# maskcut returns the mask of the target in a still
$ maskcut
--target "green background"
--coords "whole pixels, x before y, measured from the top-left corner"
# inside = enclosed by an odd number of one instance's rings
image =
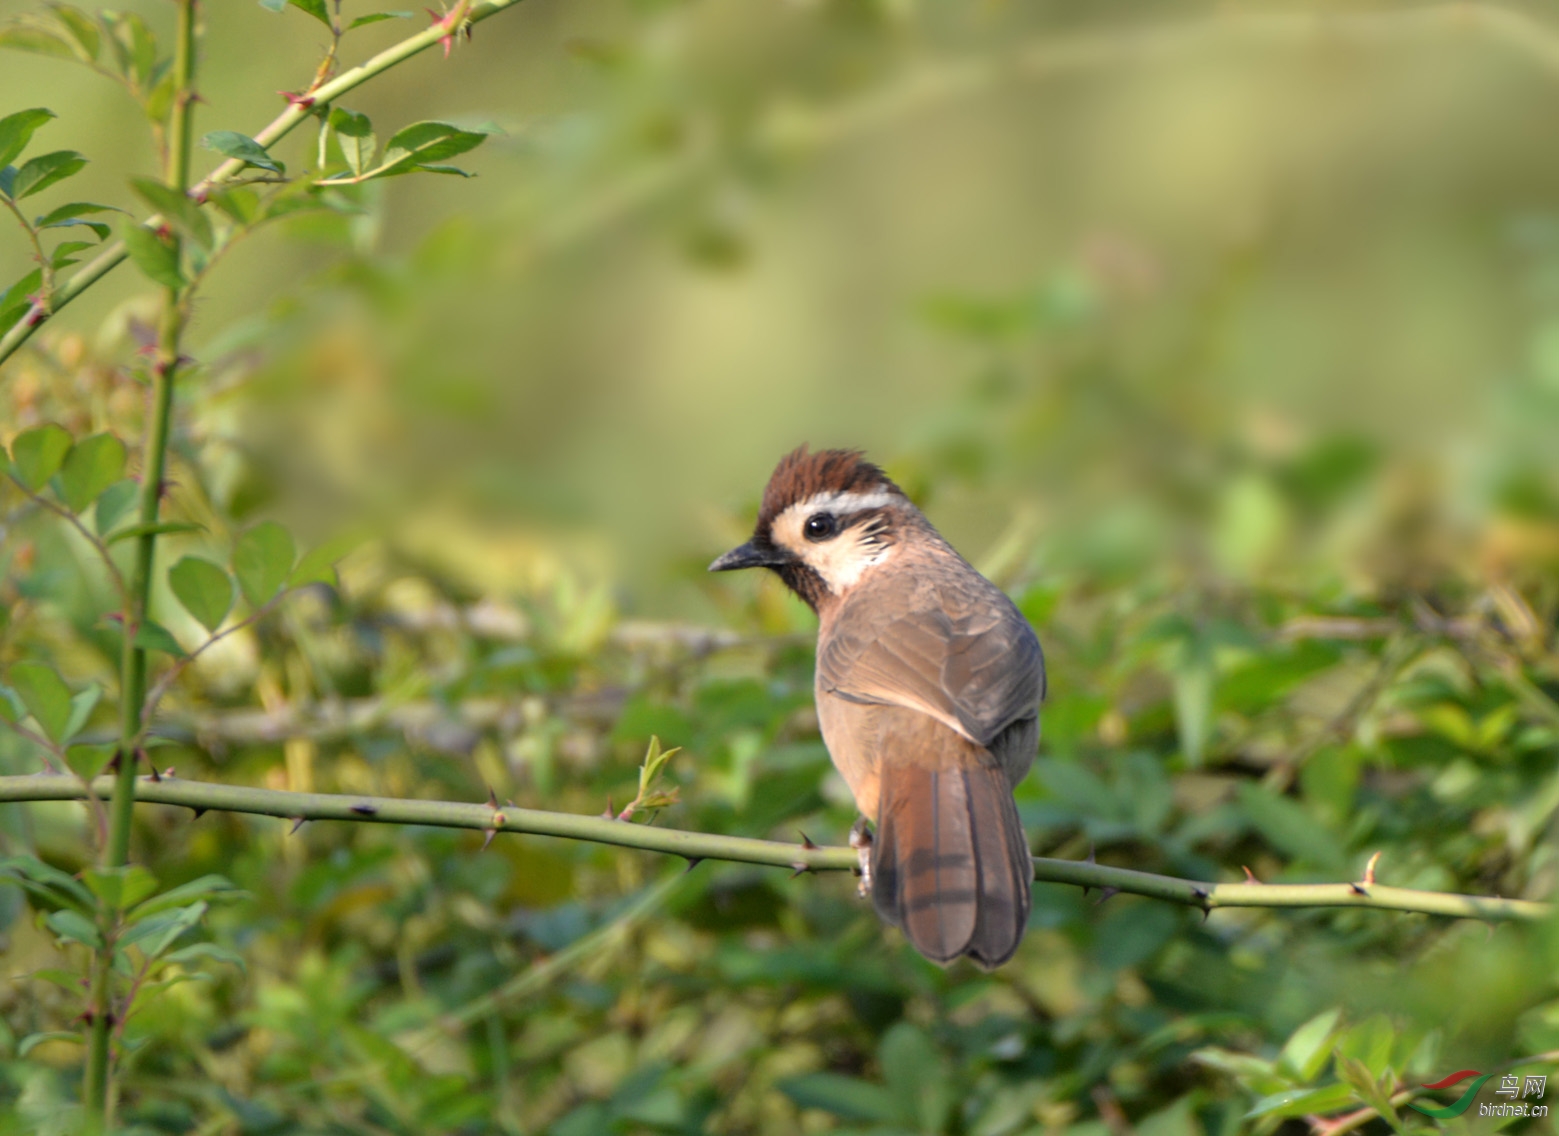
[[[1036,851],[1209,879],[1356,880],[1376,850],[1382,883],[1537,898],[1552,894],[1559,744],[1559,218],[1552,124],[1559,97],[1559,33],[1537,8],[1445,5],[532,2],[344,99],[388,134],[420,118],[498,129],[465,163],[477,176],[376,182],[363,216],[303,215],[246,240],[213,275],[189,337],[169,510],[208,531],[165,541],[164,556],[225,553],[244,526],[276,517],[310,543],[357,533],[338,593],[310,592],[201,662],[168,703],[163,756],[181,775],[285,787],[518,803],[588,813],[628,798],[649,734],[684,748],[670,766],[683,798],[657,824],[835,843],[854,817],[810,716],[811,617],[772,580],[707,577],[705,563],[745,536],[768,470],[794,444],[859,446],[887,467],[956,546],[1019,600],[1051,660],[1040,764],[1018,795]],[[154,1132],[954,1132],[1231,1133],[1358,1107],[1383,1091],[1559,1048],[1559,950],[1550,928],[1487,928],[1370,911],[1213,914],[1041,885],[1024,950],[996,976],[924,965],[837,879],[704,864],[645,917],[585,941],[671,865],[649,856],[533,839],[310,825],[143,809],[136,852],[167,884],[220,870],[252,894],[215,914],[210,935],[250,961],[166,991],[133,1022],[124,1116]],[[3,436],[42,421],[139,437],[136,339],[156,309],[153,289],[126,265],[0,369]],[[0,664],[47,658],[77,684],[113,677],[99,622],[107,597],[79,547],[5,496]],[[306,15],[230,0],[206,5],[197,130],[257,131],[312,74],[327,37]],[[70,197],[133,208],[127,177],[157,173],[145,118],[112,84],[60,60],[0,53],[0,112],[46,104],[60,115],[37,139],[93,158]],[[52,1041],[19,1059],[16,1040],[71,1020],[71,992],[21,982],[1,988],[4,1124],[29,1132],[71,1092],[80,1049]],[[74,870],[89,853],[80,809],[5,807],[4,840]],[[9,974],[61,964],[20,895],[0,891]],[[579,941],[581,955],[452,1033],[434,1023]],[[350,35],[350,62],[422,25],[421,10]],[[1,286],[27,269],[20,232],[0,225]],[[153,610],[189,646],[197,630],[162,586]],[[275,149],[297,171],[313,161],[309,127]],[[30,773],[37,756],[6,734],[0,764]],[[170,5],[129,4],[165,34]]]

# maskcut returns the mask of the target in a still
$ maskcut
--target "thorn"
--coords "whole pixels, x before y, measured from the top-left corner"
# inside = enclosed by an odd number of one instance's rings
[[[315,103],[315,98],[311,95],[281,90],[276,92],[287,100],[288,104],[306,110],[311,109]]]
[[[792,864],[793,870],[790,878],[794,879],[809,872],[810,868],[806,864],[800,863]]]
[[[1257,878],[1248,866],[1241,865],[1246,877],[1246,883],[1251,884],[1260,884],[1263,882]]]
[[[1210,916],[1211,909],[1208,905],[1201,908],[1204,924],[1207,923]]]
[[[289,831],[288,835],[296,834],[306,821],[307,818],[299,816],[293,819],[293,823]]]
[[[612,804],[611,798],[608,794],[606,807],[605,811],[600,815],[602,819],[613,820],[617,818]]]
[[[378,813],[377,807],[366,803],[361,803],[351,806],[351,811],[356,814],[366,816],[372,816]]]
[[[684,874],[689,873],[704,861],[702,857],[689,857],[687,860],[687,866]]]
[[[1375,874],[1377,866],[1382,856],[1382,851],[1376,851],[1370,858],[1366,866],[1362,883],[1366,886],[1373,886],[1376,882]]]
[[[191,819],[192,821],[200,819],[205,814],[207,810],[201,807],[191,807],[193,815]]]
[[[104,768],[106,772],[117,773],[119,769],[122,755],[122,749],[116,749],[112,757]]]
[[[1102,889],[1100,898],[1096,901],[1095,906],[1099,906],[1120,892],[1119,888],[1113,886],[1109,886]]]
[[[1090,864],[1097,864],[1094,842],[1090,841],[1089,848],[1089,852],[1084,861]]]
[[[1206,889],[1193,885],[1191,892],[1192,896],[1199,901],[1204,901],[1209,898],[1209,893]]]
[[[1369,894],[1364,887],[1357,883],[1352,883],[1349,885],[1353,894],[1364,897],[1368,897]]]
[[[163,779],[161,774],[153,763],[148,760],[148,764],[150,768],[150,779],[155,783],[160,783]],[[144,750],[137,750],[137,764],[141,759],[146,758]]]
[[[805,833],[798,830],[801,840],[803,848],[810,850],[814,850],[819,847]]]
[[[496,812],[499,807],[495,792],[491,786],[488,786],[487,799],[489,806]]]
[[[488,829],[485,833],[482,845],[480,851],[485,852],[491,844],[496,833],[496,829]]]

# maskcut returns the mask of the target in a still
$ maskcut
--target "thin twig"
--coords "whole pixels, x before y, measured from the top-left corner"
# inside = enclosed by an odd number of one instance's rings
[[[1088,862],[1035,857],[1036,880],[1136,894],[1208,910],[1235,907],[1282,908],[1346,907],[1388,910],[1491,921],[1530,921],[1549,917],[1550,905],[1535,901],[1451,894],[1381,886],[1365,889],[1354,883],[1316,884],[1261,884],[1200,882]],[[294,819],[400,824],[493,831],[495,814],[489,804],[293,792],[169,778],[140,780],[135,795],[138,802],[181,806],[197,811],[225,811]],[[858,867],[858,853],[849,847],[821,847],[640,825],[594,816],[505,807],[500,831],[568,838],[681,856],[691,861],[714,859],[814,871],[848,871]],[[39,775],[0,777],[0,801],[76,800],[86,791],[68,778]],[[106,790],[111,782],[104,777],[97,787]]]
[[[144,702],[141,717],[141,730],[136,740],[137,747],[143,745],[150,731],[154,712],[167,691],[188,666],[207,650],[229,636],[252,625],[272,610],[291,591],[283,590],[244,619],[212,636],[192,652],[175,661],[154,686]]]
[[[129,592],[122,574],[113,560],[106,543],[84,525],[76,514],[61,504],[51,501],[30,489],[13,474],[10,479],[27,497],[40,507],[66,520],[86,540],[90,543],[109,572],[120,595],[122,604],[126,609],[129,605]]]

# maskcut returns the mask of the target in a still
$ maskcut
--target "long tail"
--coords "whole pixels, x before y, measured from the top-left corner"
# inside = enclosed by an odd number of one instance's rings
[[[937,770],[910,765],[883,764],[879,811],[872,855],[872,899],[881,917],[901,927],[916,949],[931,960],[944,964],[966,954],[984,969],[994,968],[1011,957],[1021,941],[1030,911],[1032,867],[1028,845],[1007,778],[994,766],[979,765]]]

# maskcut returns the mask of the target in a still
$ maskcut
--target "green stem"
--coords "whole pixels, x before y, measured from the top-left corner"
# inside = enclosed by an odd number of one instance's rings
[[[439,43],[447,34],[440,23],[435,24],[383,51],[358,67],[352,68],[309,93],[307,98],[289,102],[288,107],[253,138],[267,148],[284,137],[313,113],[313,107],[328,105],[331,101]],[[128,255],[123,242],[116,241],[106,247],[53,292],[50,313],[35,323],[20,321],[0,336],[0,365],[22,346],[43,323],[123,262]],[[240,160],[228,159],[191,190],[199,198],[209,190],[236,178],[247,166]],[[475,24],[518,4],[522,0],[483,0],[472,5],[465,19]],[[174,137],[169,154],[188,150],[189,128],[187,114],[183,123],[170,132]],[[144,223],[155,228],[165,220],[156,214]],[[176,99],[175,114],[181,104]]]
[[[168,778],[140,780],[136,790],[139,803],[182,806],[196,812],[223,811],[276,817],[294,821],[321,820],[414,825],[561,837],[681,856],[691,861],[722,860],[814,871],[852,870],[858,863],[856,851],[843,847],[813,847],[752,838],[676,830],[589,816],[484,804],[294,792]],[[1535,921],[1550,917],[1551,906],[1535,901],[1463,895],[1389,887],[1373,883],[1285,884],[1199,882],[1089,862],[1035,857],[1035,880],[1140,895],[1201,908],[1297,908],[1340,907],[1388,910],[1491,921]],[[0,776],[0,801],[82,800],[89,787],[63,775]],[[98,783],[97,792],[109,790],[107,778]]]
[[[122,625],[120,728],[117,769],[112,781],[108,835],[101,860],[107,869],[128,864],[137,784],[136,777],[147,681],[147,652],[136,645],[137,632],[146,619],[152,582],[162,490],[165,479],[173,397],[184,327],[183,291],[171,287],[164,292],[156,358],[152,370],[151,407],[145,435],[137,520],[149,530],[137,538]],[[89,987],[90,1024],[83,1100],[90,1132],[107,1131],[112,1113],[111,1041],[115,1027],[112,970],[120,913],[117,905],[105,901],[99,906],[98,921],[104,945],[94,952]],[[165,178],[169,186],[182,192],[188,188],[194,94],[196,0],[179,0],[173,77],[174,87]]]

